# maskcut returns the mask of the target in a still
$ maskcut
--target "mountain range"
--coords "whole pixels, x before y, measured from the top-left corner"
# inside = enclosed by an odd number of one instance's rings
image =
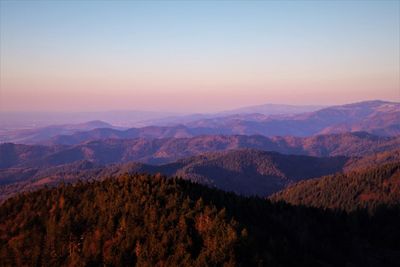
[[[73,134],[78,132],[87,131],[99,128],[122,129],[102,121],[97,120],[84,123],[75,124],[55,125],[30,129],[24,129],[12,130],[0,132],[0,142],[10,142],[26,144],[34,144],[42,142],[47,140],[55,136],[62,135],[68,135]]]
[[[244,195],[252,195],[267,196],[299,181],[337,173],[347,173],[351,171],[361,171],[369,167],[395,162],[399,159],[400,143],[400,136],[392,135],[399,126],[399,104],[380,101],[369,101],[347,105],[325,108],[307,113],[271,115],[245,113],[190,122],[186,125],[168,126],[149,126],[140,128],[120,129],[100,121],[94,121],[83,124],[73,125],[50,126],[11,136],[25,142],[40,143],[32,145],[8,143],[0,144],[0,198],[4,199],[21,191],[29,191],[47,185],[56,185],[63,181],[74,182],[80,179],[87,180],[124,173],[159,173],[171,177],[175,176]],[[232,132],[247,132],[279,121],[289,132],[297,128],[290,124],[296,121],[302,127],[317,127],[324,126],[322,132],[340,131],[344,133],[322,134],[302,137],[296,136],[238,135]],[[250,126],[242,128],[235,126],[244,124]],[[369,130],[362,132],[352,131],[357,129]],[[220,131],[226,134],[213,134]],[[377,131],[379,127],[385,131]]]
[[[189,116],[187,120],[183,119],[177,124],[165,123],[169,126],[158,126],[157,124],[138,128],[121,129],[102,122],[89,123],[84,127],[80,124],[75,127],[70,126],[54,126],[35,129],[3,132],[0,138],[0,142],[9,142],[27,144],[43,144],[48,145],[55,144],[70,145],[93,140],[109,138],[128,139],[143,137],[156,139],[163,138],[175,138],[192,137],[202,135],[249,135],[278,136],[291,136],[304,137],[325,134],[364,131],[375,135],[386,136],[395,136],[400,134],[400,104],[395,102],[373,101],[368,101],[346,105],[329,107],[310,112],[295,114],[265,115],[258,113],[244,113],[223,115],[219,114],[200,119],[203,116]]]
[[[174,126],[175,117],[169,117],[163,124],[124,129],[101,121],[1,132],[4,143],[0,144],[0,265],[93,266],[101,265],[118,266],[134,265],[143,266],[388,266],[398,266],[399,250],[400,164],[399,103],[369,101],[308,111],[281,114],[278,106],[274,114],[272,106],[250,108],[231,113],[189,115],[181,119],[181,124]]]
[[[185,124],[187,126],[191,128],[210,128],[228,134],[244,134],[248,135],[255,134],[259,134],[267,136],[283,135],[300,136],[308,136],[320,134],[349,132],[358,131],[364,131],[378,135],[396,135],[400,134],[400,103],[377,101],[368,101],[363,102],[325,108],[316,111],[292,115],[262,116],[258,114],[254,114],[253,119],[249,120],[249,114],[246,119],[241,119],[234,116],[201,120]]]

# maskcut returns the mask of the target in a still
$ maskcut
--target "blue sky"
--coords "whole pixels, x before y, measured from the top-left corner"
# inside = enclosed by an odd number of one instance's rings
[[[176,111],[212,111],[253,104],[270,103],[311,104],[335,104],[370,99],[400,100],[399,53],[399,23],[400,5],[398,1],[112,1],[1,1],[1,58],[0,105],[3,110],[59,110],[156,109]]]

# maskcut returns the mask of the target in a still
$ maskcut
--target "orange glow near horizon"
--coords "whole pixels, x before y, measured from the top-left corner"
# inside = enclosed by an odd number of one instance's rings
[[[395,12],[397,3],[294,3],[290,5],[275,3],[219,3],[210,7],[211,3],[157,3],[114,3],[23,3],[1,2],[0,91],[0,111],[90,111],[124,109],[190,112],[213,112],[239,107],[266,103],[328,105],[375,99],[400,101],[399,14]],[[97,11],[89,14],[85,13],[83,6]],[[109,21],[102,18],[115,15]]]

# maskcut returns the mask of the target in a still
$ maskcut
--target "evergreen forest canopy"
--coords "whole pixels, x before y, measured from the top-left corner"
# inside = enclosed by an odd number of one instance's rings
[[[372,214],[362,209],[348,214],[341,211],[329,211],[286,204],[282,202],[273,203],[268,200],[255,197],[242,197],[180,179],[167,179],[161,176],[139,175],[123,175],[111,179],[60,186],[52,189],[45,188],[35,192],[22,194],[8,200],[0,208],[0,257],[2,266],[96,266],[104,264],[110,266],[317,266],[397,266],[400,253],[399,232],[400,218],[399,207],[377,207]]]
[[[383,205],[389,206],[400,205],[400,160],[394,163],[384,164],[381,166],[368,168],[364,170],[353,171],[348,173],[340,173],[333,175],[299,182],[271,196],[271,200],[282,200],[295,205],[303,205],[321,208],[339,209],[349,211],[353,211],[359,209],[368,209],[372,211]]]

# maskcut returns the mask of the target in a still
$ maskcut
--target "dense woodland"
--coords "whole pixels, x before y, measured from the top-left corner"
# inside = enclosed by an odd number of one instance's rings
[[[179,179],[168,179],[158,176],[136,175],[124,175],[116,178],[60,186],[52,189],[44,189],[31,193],[21,194],[5,202],[0,208],[0,266],[96,266],[104,264],[108,266],[315,266],[397,266],[400,253],[400,230],[400,207],[379,208],[372,214],[362,210],[348,214],[336,211],[325,211],[312,208],[296,207],[280,202],[276,204],[264,199],[242,197]]]
[[[350,211],[366,208],[372,211],[383,205],[400,205],[400,162],[387,164],[377,167],[373,167],[360,171],[354,171],[343,174],[343,173],[300,182],[281,191],[273,195],[270,199],[277,200],[283,200],[293,204],[310,206],[323,208],[340,209]]]

